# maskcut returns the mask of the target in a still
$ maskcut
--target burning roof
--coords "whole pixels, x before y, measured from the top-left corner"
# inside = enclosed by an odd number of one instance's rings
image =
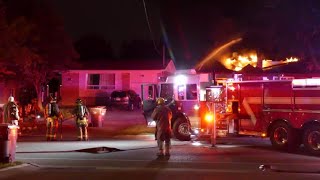
[[[266,59],[260,60],[262,61],[261,65],[258,65],[258,57],[256,53],[252,53],[244,54],[233,53],[232,57],[230,58],[225,58],[221,60],[222,64],[227,68],[236,71],[241,71],[243,68],[249,66],[247,65],[251,65],[253,67],[263,69],[271,68],[275,66],[284,65],[293,62],[297,62],[298,60],[298,58],[292,57],[284,59],[286,60],[274,61]]]
[[[237,72],[256,73],[264,71],[267,71],[271,69],[281,67],[279,66],[287,65],[294,62],[299,62],[298,58],[292,57],[284,59],[286,60],[275,61],[267,59],[263,59],[259,62],[257,54],[254,52],[250,52],[252,53],[242,53],[244,54],[236,53],[232,53],[231,57],[224,57],[218,60],[215,60],[207,62],[206,65],[201,67],[201,70],[197,70],[203,72],[208,72],[213,71],[226,73],[231,72]]]

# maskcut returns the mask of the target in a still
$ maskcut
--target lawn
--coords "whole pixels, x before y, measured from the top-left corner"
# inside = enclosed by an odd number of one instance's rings
[[[17,162],[5,163],[0,163],[0,169],[1,169],[14,166],[20,165],[23,163],[18,161]]]

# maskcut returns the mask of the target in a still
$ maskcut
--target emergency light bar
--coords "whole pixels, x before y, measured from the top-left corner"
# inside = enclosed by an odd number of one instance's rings
[[[315,78],[313,79],[293,79],[292,82],[293,88],[306,87],[320,87],[320,78]]]

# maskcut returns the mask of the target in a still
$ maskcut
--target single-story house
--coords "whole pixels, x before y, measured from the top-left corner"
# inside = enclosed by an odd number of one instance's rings
[[[141,60],[131,59],[129,60],[102,60],[91,62],[87,62],[82,68],[76,69],[72,69],[62,72],[61,77],[61,85],[60,89],[61,105],[66,106],[73,105],[76,99],[79,98],[83,99],[88,106],[99,105],[106,105],[108,96],[115,90],[134,90],[137,94],[141,94],[141,85],[147,83],[157,83],[164,80],[167,75],[172,74],[177,70],[172,60],[164,61],[160,59],[156,60]]]

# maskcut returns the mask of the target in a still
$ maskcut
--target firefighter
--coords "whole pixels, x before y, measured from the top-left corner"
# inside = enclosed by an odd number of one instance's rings
[[[20,118],[19,115],[18,105],[15,103],[13,95],[8,98],[8,103],[4,105],[4,113],[3,117],[4,119],[4,123],[9,123],[13,125],[18,125],[18,122]]]
[[[89,112],[86,106],[84,105],[83,104],[81,99],[79,97],[76,101],[76,105],[72,113],[75,118],[76,124],[78,128],[78,140],[80,141],[82,140],[87,141],[88,139],[88,134],[87,130],[88,124],[88,118]]]
[[[159,150],[160,151],[156,154],[159,156],[164,156],[162,155],[170,156],[171,136],[171,123],[172,113],[170,109],[166,106],[165,105],[165,100],[162,98],[158,98],[156,102],[157,102],[157,106],[154,110],[151,116],[155,121],[156,123],[156,137]]]
[[[45,110],[45,116],[47,129],[46,133],[46,137],[47,141],[54,141],[58,140],[56,138],[59,125],[59,119],[62,119],[62,114],[59,109],[58,105],[56,101],[56,98],[52,97],[49,98],[50,102],[46,105]]]

